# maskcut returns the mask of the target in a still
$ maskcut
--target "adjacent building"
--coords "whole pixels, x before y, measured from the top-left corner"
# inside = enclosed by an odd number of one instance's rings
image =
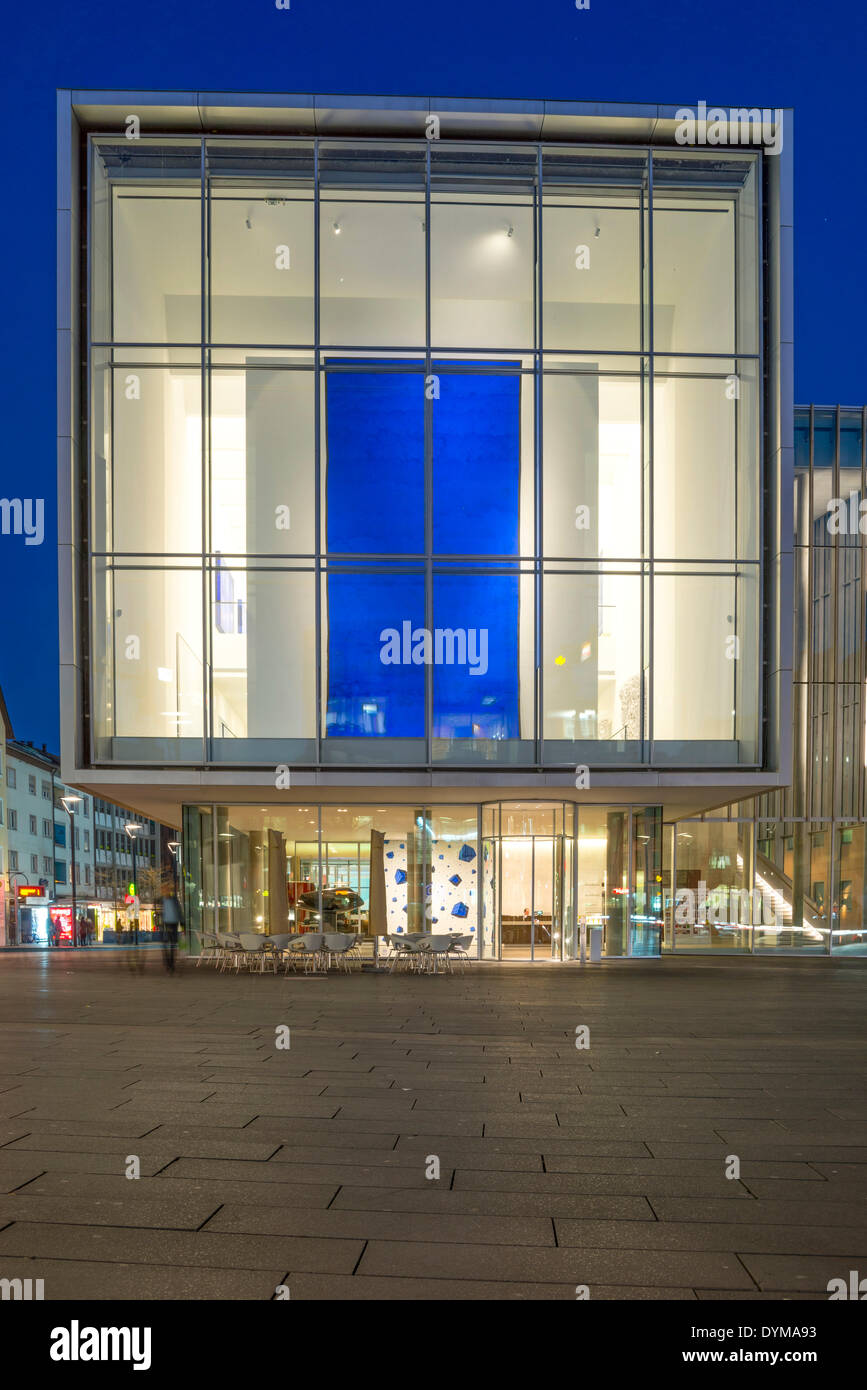
[[[146,932],[157,927],[160,899],[171,880],[171,860],[165,845],[171,833],[153,821],[81,791],[60,778],[60,759],[45,748],[14,739],[8,712],[0,694],[0,711],[6,735],[0,757],[0,946],[48,946],[53,932],[62,945],[71,940],[73,920],[85,925],[90,944],[112,944],[130,916],[129,898],[138,897],[139,926]],[[136,862],[133,871],[132,836],[135,840]]]
[[[315,918],[353,926],[371,939],[408,930],[460,930],[481,958],[573,959],[582,927],[599,924],[609,958],[677,949],[783,949],[802,935],[800,898],[786,924],[779,857],[753,832],[684,829],[791,785],[794,437],[792,432],[792,113],[777,113],[771,147],[733,120],[721,144],[701,119],[687,138],[678,107],[318,96],[62,92],[59,96],[59,423],[62,764],[64,778],[102,801],[120,793],[153,821],[183,825],[184,894],[193,937],[220,927],[282,933]]]

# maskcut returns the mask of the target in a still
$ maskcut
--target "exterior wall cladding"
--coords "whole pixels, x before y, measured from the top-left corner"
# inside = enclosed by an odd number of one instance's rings
[[[224,927],[277,933],[329,912],[324,895],[340,886],[361,899],[342,922],[373,938],[455,917],[483,958],[574,959],[582,926],[599,928],[609,957],[673,951],[861,949],[852,909],[855,830],[833,817],[863,815],[862,776],[825,765],[792,793],[793,585],[797,574],[810,655],[794,661],[796,779],[844,727],[863,740],[856,655],[845,656],[844,616],[861,549],[812,536],[818,461],[795,479],[792,318],[792,112],[771,147],[680,145],[678,107],[270,95],[62,91],[58,97],[59,451],[62,761],[64,780],[184,830],[184,886],[192,936]]]

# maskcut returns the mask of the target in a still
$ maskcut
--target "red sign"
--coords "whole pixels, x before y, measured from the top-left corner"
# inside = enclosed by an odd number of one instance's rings
[[[43,887],[32,885],[17,885],[17,892],[19,896],[24,898],[35,897],[45,897],[45,891]]]

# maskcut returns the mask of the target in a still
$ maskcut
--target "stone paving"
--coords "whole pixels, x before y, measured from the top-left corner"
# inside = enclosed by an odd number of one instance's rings
[[[167,978],[156,955],[137,976],[116,953],[0,954],[0,1277],[43,1278],[46,1299],[270,1299],[282,1284],[294,1299],[576,1299],[576,1285],[588,1285],[590,1299],[827,1299],[827,1281],[867,1267],[867,960],[680,960],[573,967],[471,965],[464,976],[233,976],[190,964]],[[291,1027],[289,1050],[275,1046],[279,1024]],[[589,1026],[589,1049],[575,1048],[576,1027]],[[140,1178],[124,1176],[132,1155],[140,1160]],[[725,1175],[732,1154],[740,1163],[740,1178]]]

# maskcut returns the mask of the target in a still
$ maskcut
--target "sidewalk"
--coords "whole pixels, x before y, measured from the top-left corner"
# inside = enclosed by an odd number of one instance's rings
[[[229,976],[183,961],[178,977],[165,977],[156,951],[136,976],[114,952],[7,953],[0,974],[0,1278],[43,1278],[46,1298],[268,1299],[284,1284],[294,1299],[576,1299],[576,1285],[587,1285],[592,1299],[827,1298],[827,1281],[867,1269],[867,960],[664,960],[566,970],[491,966],[459,976]],[[589,1027],[589,1048],[576,1048],[576,1029]],[[289,1026],[289,1049],[275,1046],[282,1026]],[[138,1158],[140,1177],[124,1175]]]

